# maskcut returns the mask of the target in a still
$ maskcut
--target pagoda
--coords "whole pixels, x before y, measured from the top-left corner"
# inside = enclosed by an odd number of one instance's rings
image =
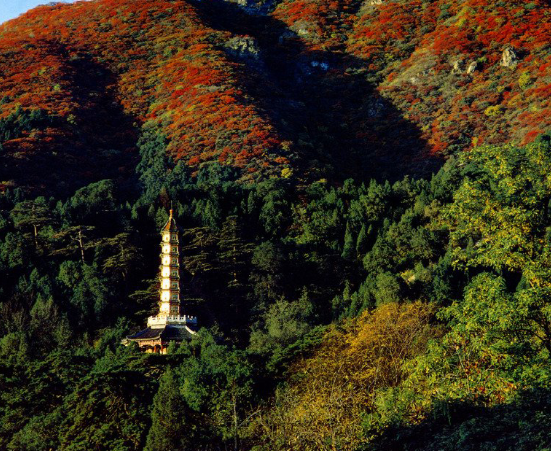
[[[180,343],[191,338],[196,332],[197,324],[197,318],[181,314],[179,262],[179,247],[178,228],[173,217],[173,210],[171,209],[168,221],[162,229],[161,235],[160,299],[159,314],[148,318],[147,328],[133,335],[127,337],[126,342],[136,342],[142,351],[166,354],[170,342]]]

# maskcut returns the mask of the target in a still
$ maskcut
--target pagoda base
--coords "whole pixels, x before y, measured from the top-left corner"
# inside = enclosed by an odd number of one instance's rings
[[[196,333],[196,327],[192,324],[177,324],[165,323],[165,325],[157,324],[151,326],[148,321],[148,327],[145,329],[127,337],[124,344],[128,344],[135,341],[143,352],[166,354],[170,343],[172,342],[181,343],[184,341],[189,341]]]

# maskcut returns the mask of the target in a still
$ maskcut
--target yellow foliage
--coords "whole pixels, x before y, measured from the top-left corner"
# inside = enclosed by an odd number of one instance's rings
[[[354,450],[362,442],[361,416],[372,409],[376,389],[397,386],[405,376],[403,369],[405,362],[424,351],[428,341],[435,333],[428,322],[433,313],[431,306],[418,302],[411,304],[386,304],[371,312],[365,312],[361,317],[330,329],[320,346],[311,357],[295,362],[291,369],[291,381],[287,389],[280,391],[273,409],[258,420],[273,449],[314,450]]]
[[[283,178],[287,178],[291,177],[292,173],[293,173],[292,169],[288,168],[283,168],[281,172],[281,177]]]
[[[520,88],[523,90],[527,89],[532,83],[532,79],[529,73],[527,72],[523,72],[519,78],[518,83]]]
[[[501,105],[496,105],[492,106],[489,106],[484,112],[485,115],[489,117],[491,117],[499,115],[503,113],[503,109]]]

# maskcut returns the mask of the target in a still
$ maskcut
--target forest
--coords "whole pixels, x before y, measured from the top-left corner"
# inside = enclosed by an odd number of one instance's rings
[[[551,288],[551,138],[544,134],[528,146],[482,146],[451,159],[430,179],[359,183],[351,179],[335,187],[324,180],[301,186],[288,177],[243,185],[236,171],[216,163],[205,166],[193,178],[188,167],[167,157],[165,140],[149,133],[140,138],[140,161],[133,186],[120,187],[107,178],[78,189],[67,199],[26,196],[20,189],[8,190],[1,199],[0,246],[1,298],[0,343],[0,449],[14,449],[456,449],[458,441],[468,448],[490,444],[497,449],[542,449],[551,439],[546,425],[551,415],[550,379],[551,323],[549,295]],[[159,232],[171,201],[182,232],[183,311],[198,316],[202,329],[191,342],[172,347],[166,356],[141,353],[135,346],[123,347],[120,340],[144,325],[146,316],[157,311]]]
[[[42,6],[0,26],[0,450],[255,450],[541,450],[551,448],[551,113],[551,12],[548,1],[426,1],[286,0],[280,1],[96,0]],[[172,345],[167,355],[147,354],[121,341],[145,326],[148,316],[158,313],[160,232],[172,207],[180,232],[182,311],[198,318],[200,329],[191,341]]]

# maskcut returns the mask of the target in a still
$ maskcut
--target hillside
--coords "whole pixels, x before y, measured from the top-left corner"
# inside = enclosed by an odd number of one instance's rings
[[[141,127],[145,124],[167,137],[169,153],[176,159],[184,159],[193,167],[204,161],[221,160],[249,172],[265,171],[286,161],[280,146],[281,141],[274,127],[244,87],[242,65],[230,61],[223,46],[232,36],[206,26],[195,8],[187,2],[151,1],[106,1],[41,7],[4,26],[1,33],[3,116],[8,123],[18,107],[23,113],[39,109],[52,120],[48,123],[28,126],[3,144],[4,166],[12,170],[15,164],[24,177],[35,176],[32,180],[38,187],[43,176],[36,164],[37,159],[58,165],[67,171],[56,171],[60,180],[42,180],[46,184],[80,178],[68,174],[76,170],[84,182],[132,170],[137,158],[136,142]],[[14,58],[14,49],[20,49],[21,56]],[[23,184],[15,178],[15,185]]]
[[[530,142],[536,136],[549,128],[550,84],[549,64],[551,29],[549,5],[544,1],[523,1],[489,2],[482,0],[442,1],[350,1],[330,2],[304,0],[282,2],[274,13],[313,47],[343,53],[355,57],[348,70],[360,71],[377,89],[382,96],[419,130],[431,153],[448,154],[467,149],[476,143]]]
[[[373,176],[398,178],[405,173],[422,175],[438,167],[438,158],[484,143],[527,143],[549,127],[549,47],[551,26],[546,2],[503,2],[499,6],[478,0],[457,2],[385,1],[287,1],[243,11],[236,3],[126,0],[98,0],[40,7],[2,26],[0,37],[2,128],[18,123],[17,133],[2,136],[2,185],[42,188],[67,183],[74,188],[105,177],[128,178],[137,160],[137,142],[144,128],[165,136],[169,155],[195,168],[212,160],[241,169],[244,180],[296,171],[297,175],[338,179]],[[41,170],[45,165],[57,168],[55,174]],[[29,119],[34,109],[41,119]],[[504,51],[510,58],[503,64]]]
[[[42,6],[0,26],[0,449],[19,450],[361,451],[372,450],[531,450],[551,448],[551,158],[550,101],[551,8],[548,2],[325,0],[92,0]],[[156,337],[167,354],[145,353],[127,339],[142,331],[164,303],[166,310],[198,318],[181,343]],[[160,237],[170,217],[170,236]]]

